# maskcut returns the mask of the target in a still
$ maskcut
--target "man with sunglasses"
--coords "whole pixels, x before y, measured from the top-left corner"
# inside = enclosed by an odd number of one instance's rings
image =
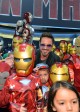
[[[50,32],[45,32],[41,35],[39,44],[39,48],[36,52],[36,56],[35,65],[36,67],[36,64],[40,63],[44,63],[48,64],[49,67],[52,67],[50,66],[56,62],[59,62],[60,60],[60,59],[57,55],[53,53],[52,48],[52,47],[54,43],[54,38]]]

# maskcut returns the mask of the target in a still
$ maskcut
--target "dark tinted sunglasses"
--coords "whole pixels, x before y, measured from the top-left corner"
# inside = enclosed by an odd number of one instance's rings
[[[41,47],[45,47],[45,46],[49,48],[53,47],[52,46],[51,44],[46,44],[48,45],[43,44],[40,44]]]

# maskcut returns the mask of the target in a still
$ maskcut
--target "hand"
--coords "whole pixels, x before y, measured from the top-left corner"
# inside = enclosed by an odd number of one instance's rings
[[[14,63],[14,62],[13,58],[8,57],[6,58],[5,59],[5,64],[6,62],[9,66],[13,67]]]
[[[36,73],[37,73],[39,69],[39,67],[36,67],[32,70]]]
[[[27,112],[27,108],[23,106],[25,106],[25,104],[21,104],[20,111],[21,112]]]

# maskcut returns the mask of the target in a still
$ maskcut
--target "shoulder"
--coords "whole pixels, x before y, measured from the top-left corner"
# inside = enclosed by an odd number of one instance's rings
[[[40,51],[41,50],[37,49],[35,55],[37,56],[35,57],[40,57]]]
[[[1,61],[0,64],[0,72],[9,71],[10,70],[10,66],[6,63],[3,61]]]
[[[53,52],[51,51],[49,55],[49,56],[56,57],[57,55]]]
[[[36,49],[36,53],[40,53],[40,50],[38,49]]]
[[[49,57],[55,60],[56,61],[60,61],[59,55],[58,57],[54,52],[51,51]]]

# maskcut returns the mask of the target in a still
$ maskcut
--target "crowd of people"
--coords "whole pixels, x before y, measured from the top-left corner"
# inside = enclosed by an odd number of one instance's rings
[[[59,112],[61,111],[62,112],[60,108],[59,109],[55,106],[59,105],[57,101],[56,100],[57,95],[55,95],[54,97],[55,90],[56,89],[57,92],[59,88],[55,87],[58,86],[59,86],[59,83],[60,83],[61,91],[69,91],[68,95],[69,94],[75,93],[74,98],[73,96],[71,100],[72,102],[70,109],[74,110],[74,111],[79,112],[79,98],[78,93],[80,92],[76,89],[74,89],[78,91],[77,93],[73,90],[71,90],[71,88],[66,87],[70,82],[73,88],[75,88],[74,83],[71,82],[71,78],[75,79],[75,76],[71,76],[74,71],[73,66],[73,64],[71,60],[68,59],[71,59],[71,54],[69,54],[69,51],[67,54],[67,50],[64,46],[62,47],[66,49],[65,51],[62,55],[62,57],[64,57],[64,55],[64,54],[67,55],[68,54],[68,58],[67,56],[65,56],[66,58],[63,58],[60,61],[60,57],[61,55],[57,55],[61,52],[63,53],[62,51],[63,49],[58,48],[53,51],[52,49],[54,40],[54,37],[48,32],[46,32],[41,35],[41,36],[39,44],[39,49],[37,50],[35,50],[34,46],[30,44],[26,43],[24,43],[16,45],[13,51],[14,52],[8,53],[8,55],[4,60],[0,61],[1,66],[0,70],[1,72],[8,71],[9,73],[9,75],[6,80],[5,84],[3,83],[4,84],[2,89],[0,92],[0,97],[1,95],[0,101],[0,105],[1,109],[0,109],[2,112],[4,108],[5,110],[5,105],[8,110],[6,111],[17,112],[15,111],[26,112],[24,111],[29,112],[33,111],[36,112],[48,112],[46,111],[52,112],[56,111]],[[65,98],[60,100],[61,104],[62,104],[65,102],[67,102],[68,98],[64,97]],[[21,83],[25,83],[26,87],[22,85],[19,84],[19,81],[24,81]],[[26,102],[24,101],[23,103],[24,96],[28,97]],[[77,107],[76,111],[75,109],[73,109],[75,104],[74,102],[76,102]],[[24,60],[24,63],[18,61],[22,59]],[[64,111],[66,112],[67,107],[65,105]],[[62,92],[63,93],[62,97],[63,95],[68,96],[64,94],[68,92]],[[28,82],[29,80],[31,80],[31,82],[29,85]],[[63,40],[62,42],[62,45],[65,45]],[[15,85],[16,87],[16,88],[12,90],[10,89],[14,88]],[[27,91],[25,94],[22,90]],[[23,97],[22,101],[20,101],[21,99],[21,97]],[[69,104],[70,102],[70,97],[68,102]],[[24,48],[26,48],[26,53],[24,49]],[[36,96],[34,91],[34,90],[36,91]],[[52,101],[56,103],[49,103],[52,102]],[[74,54],[75,54],[75,52],[71,52]],[[55,100],[53,101],[53,97]],[[17,104],[20,103],[21,105]],[[73,70],[73,72],[70,71]],[[65,85],[65,86],[62,85],[66,84]],[[31,86],[29,87],[27,87],[27,86]],[[16,90],[17,94],[15,92]],[[53,91],[54,91],[53,94],[52,91]],[[52,96],[53,95],[52,97],[51,94],[52,92]],[[67,105],[67,104],[68,103],[64,104]],[[73,48],[75,47],[70,47]],[[59,82],[56,81],[61,81]],[[36,85],[37,82],[37,87]],[[53,89],[54,87],[54,90],[51,89]],[[34,94],[31,93],[33,92]],[[61,94],[60,97],[61,99]],[[27,105],[25,104],[28,103]],[[14,96],[13,94],[14,92]]]
[[[75,42],[75,46],[74,46],[70,43],[64,40],[60,40],[59,46],[55,46],[54,50],[53,47],[55,43],[53,35],[49,32],[43,32],[41,36],[40,35],[39,48],[40,49],[36,49],[35,46],[32,41],[32,37],[33,29],[30,25],[31,20],[33,16],[29,13],[25,13],[24,16],[24,20],[20,21],[17,22],[17,25],[15,34],[13,38],[12,45],[12,50],[14,51],[9,52],[5,58],[3,58],[1,53],[0,68],[0,72],[4,74],[2,75],[0,74],[0,79],[2,80],[0,83],[0,112],[80,112],[80,95],[79,97],[80,89],[80,85],[79,87],[80,79],[79,77],[80,73],[80,38],[79,36],[77,37]],[[5,75],[5,70],[7,73],[8,71],[8,75]],[[2,47],[1,50],[2,52]]]

